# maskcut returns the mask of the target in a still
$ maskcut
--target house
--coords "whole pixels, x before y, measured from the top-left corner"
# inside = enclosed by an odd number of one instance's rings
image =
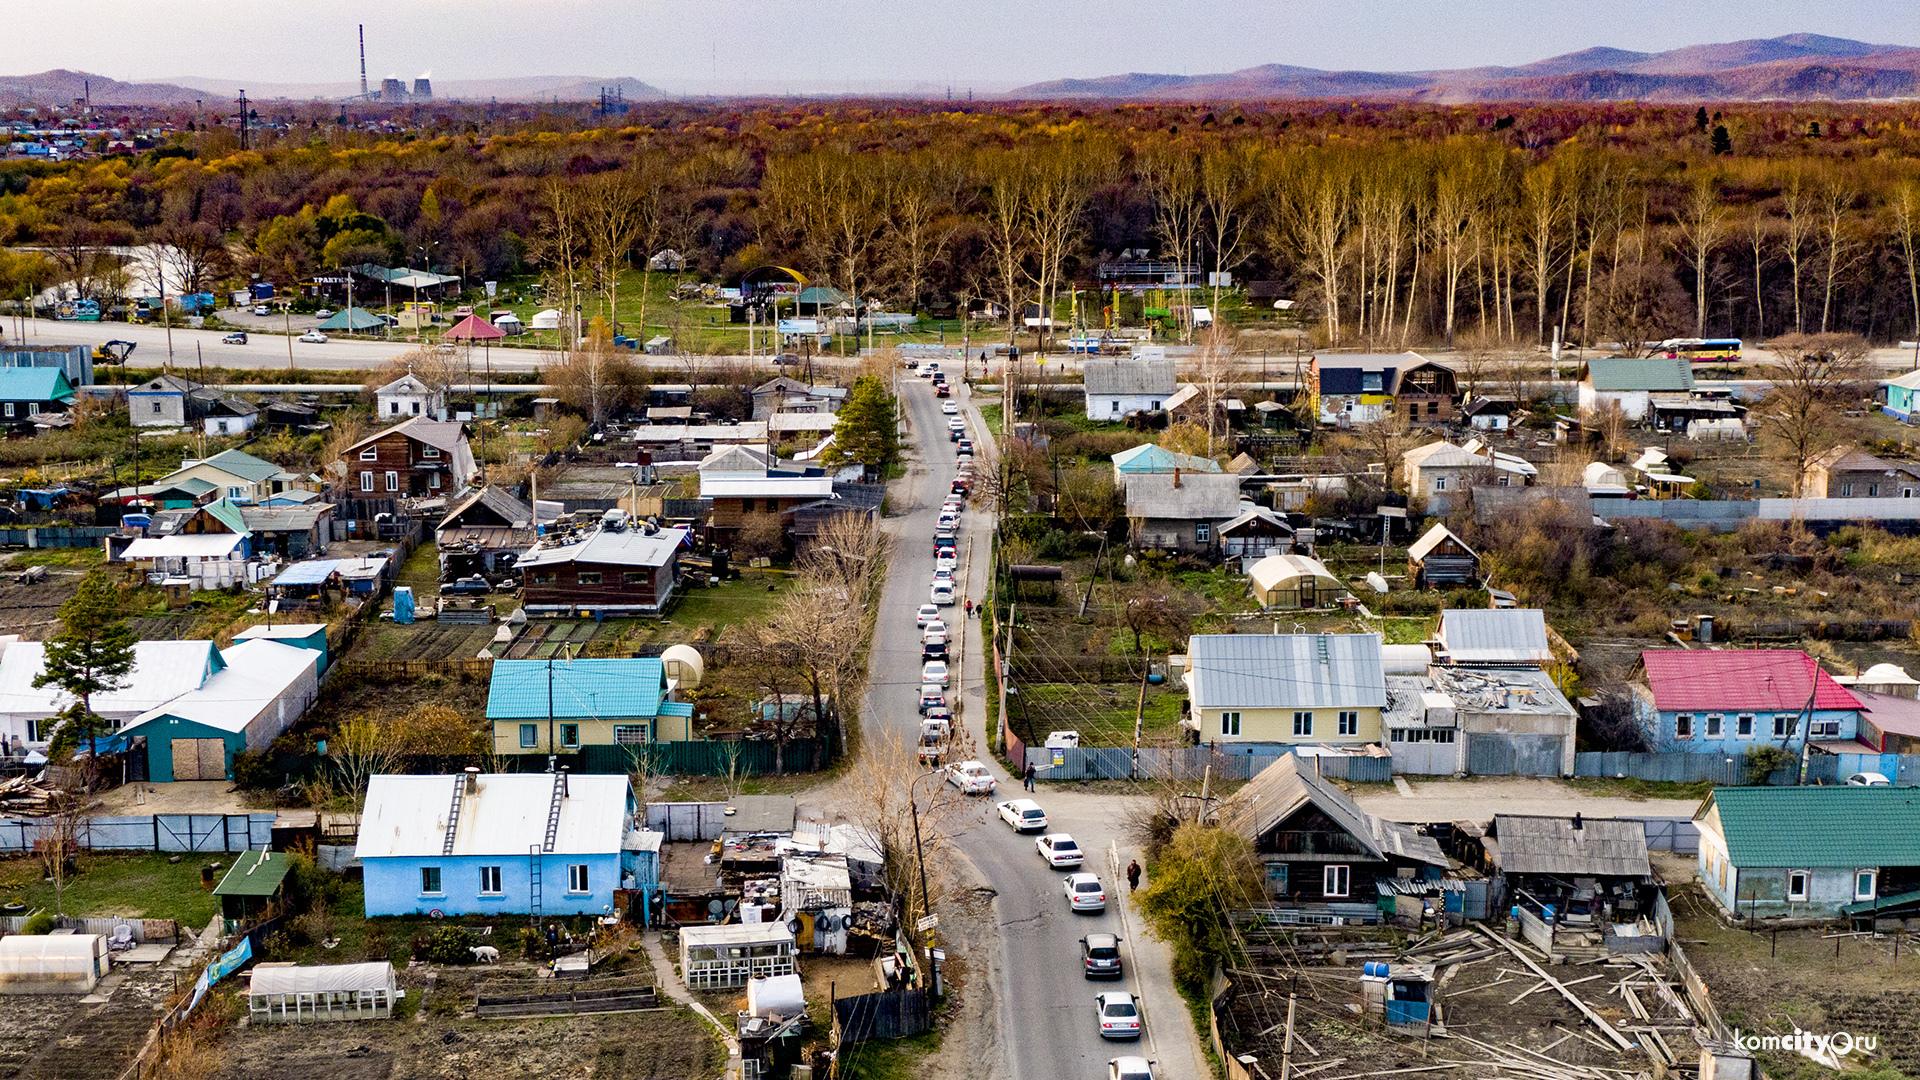
[[[583,534],[578,532],[547,536],[518,556],[515,566],[524,583],[523,601],[527,613],[608,616],[660,615],[666,607],[678,583],[680,550],[687,545],[689,533],[682,529],[659,529],[650,525],[618,526],[604,523]]]
[[[845,516],[859,517],[869,529],[877,531],[879,527],[880,511],[886,499],[886,485],[849,482],[836,480],[832,483],[832,494],[826,498],[797,506],[788,515],[788,531],[793,543],[795,558],[804,557],[827,532],[835,520]]]
[[[1409,825],[1379,819],[1362,811],[1344,792],[1316,774],[1297,755],[1284,755],[1219,804],[1217,820],[1220,827],[1249,840],[1264,871],[1267,898],[1282,910],[1296,913],[1288,921],[1377,923],[1382,918],[1377,882],[1388,879],[1436,880],[1449,866],[1438,843]]]
[[[1821,453],[1810,461],[1801,479],[1799,495],[1804,498],[1914,498],[1920,491],[1920,465],[1890,462],[1850,446],[1842,445]]]
[[[691,705],[669,700],[674,684],[666,678],[660,658],[553,659],[496,660],[492,670],[487,709],[496,754],[574,753],[584,746],[644,746],[655,741],[690,741]]]
[[[626,775],[572,775],[567,772],[482,774],[476,770],[460,775],[377,775],[369,782],[354,856],[363,866],[366,915],[600,915],[613,910],[615,889],[635,886],[641,831],[634,819],[635,800]]]
[[[785,532],[791,532],[792,512],[801,506],[834,496],[834,480],[815,467],[782,459],[762,447],[728,446],[716,448],[700,462],[700,498],[712,501],[710,529],[717,544],[729,547],[741,531],[760,523],[776,523]]]
[[[650,454],[656,462],[679,461],[699,461],[704,455],[723,447],[765,444],[769,438],[769,421],[748,421],[739,423],[715,424],[648,424],[635,426],[631,437],[637,449]]]
[[[1167,551],[1211,557],[1218,551],[1218,528],[1241,515],[1240,476],[1215,472],[1190,474],[1177,469],[1170,473],[1153,473],[1128,476],[1125,482],[1126,513],[1131,525],[1131,545],[1137,549]]]
[[[1413,352],[1397,354],[1345,354],[1313,357],[1308,366],[1303,392],[1314,401],[1321,423],[1345,425],[1375,422],[1394,415],[1408,423],[1446,422],[1453,418],[1458,383],[1454,372]]]
[[[1320,561],[1304,555],[1277,553],[1260,558],[1248,571],[1251,594],[1264,610],[1307,610],[1331,606],[1349,591]]]
[[[467,490],[477,471],[464,424],[417,418],[404,421],[357,442],[342,453],[349,476],[349,489],[365,496],[454,497]]]
[[[323,675],[331,664],[327,635],[328,627],[326,623],[280,623],[276,624],[259,624],[237,632],[232,636],[235,643],[259,639],[271,640],[286,645],[310,650],[318,654],[317,671]]]
[[[127,390],[131,425],[135,427],[157,427],[182,428],[200,419],[203,400],[193,395],[203,388],[189,380],[170,374],[162,374]]]
[[[61,369],[53,367],[0,367],[0,424],[29,420],[45,413],[64,413],[70,410],[77,394]]]
[[[1083,365],[1083,383],[1087,418],[1098,421],[1121,421],[1130,413],[1159,411],[1177,389],[1174,360],[1161,358],[1087,358]]]
[[[256,925],[271,913],[279,910],[285,902],[284,887],[286,878],[292,866],[292,857],[289,853],[264,850],[249,850],[239,855],[212,892],[219,903],[226,935],[237,934]]]
[[[1870,918],[1886,901],[1912,902],[1920,884],[1920,805],[1907,789],[1889,786],[1763,786],[1714,787],[1693,817],[1699,833],[1698,865],[1701,884],[1726,914],[1743,920],[1770,917],[1829,919],[1844,915]]]
[[[304,480],[277,465],[236,449],[230,449],[203,459],[184,459],[180,468],[155,481],[156,485],[175,484],[191,479],[205,480],[217,486],[222,497],[237,502],[262,502],[274,494],[303,487]]]
[[[252,429],[261,419],[261,411],[257,406],[233,394],[215,393],[206,403],[201,413],[204,433],[211,436],[227,436],[244,434]]]
[[[1510,429],[1512,415],[1516,408],[1514,400],[1489,397],[1475,397],[1461,409],[1461,415],[1473,429],[1484,432],[1504,432]]]
[[[1649,357],[1645,358],[1608,358],[1589,361],[1579,383],[1577,403],[1582,414],[1595,414],[1608,402],[1617,403],[1628,420],[1636,422],[1650,419],[1655,402],[1677,403],[1686,401],[1691,395],[1694,385],[1690,359],[1682,358]]]
[[[1508,608],[1504,609],[1450,609],[1442,611],[1434,653],[1437,662],[1458,665],[1544,668],[1554,662],[1543,610]]]
[[[410,372],[400,378],[378,388],[375,392],[375,421],[392,423],[414,418],[423,418],[435,421],[447,421],[446,388]]]
[[[306,503],[266,507],[243,506],[237,507],[242,524],[250,535],[250,549],[255,554],[273,554],[290,561],[325,554],[330,538],[334,506],[328,503]]]
[[[331,425],[321,420],[319,410],[314,406],[283,399],[267,399],[263,404],[261,423],[271,430],[297,429],[307,431],[318,431],[327,429]]]
[[[848,392],[847,388],[808,384],[786,376],[779,376],[755,388],[751,393],[753,408],[751,419],[761,422],[781,413],[792,413],[821,416],[832,416],[844,403]]]
[[[1477,587],[1480,576],[1480,561],[1477,553],[1442,524],[1436,523],[1408,549],[1408,575],[1416,589],[1462,587]]]
[[[1588,818],[1577,812],[1570,817],[1496,814],[1480,838],[1486,861],[1494,871],[1501,908],[1523,896],[1537,905],[1552,905],[1557,912],[1568,912],[1576,901],[1586,903],[1596,927],[1631,921],[1647,909],[1653,880],[1643,819]]]
[[[1493,450],[1483,437],[1475,436],[1460,446],[1469,453],[1487,458],[1494,469],[1494,486],[1529,486],[1535,483],[1539,470],[1534,464],[1519,456]]]
[[[264,753],[275,739],[300,718],[317,697],[319,653],[272,640],[247,640],[219,652],[220,667],[193,688],[145,712],[120,729],[122,737],[146,739],[147,780],[154,782],[185,780],[219,780],[231,778],[234,756],[241,751]]]
[[[1383,720],[1395,772],[1431,775],[1469,774],[1498,775],[1571,776],[1575,765],[1577,712],[1548,674],[1536,668],[1467,667],[1435,664],[1422,675],[1395,675],[1386,677],[1388,707]]]
[[[1359,745],[1381,742],[1381,715],[1387,703],[1380,634],[1229,634],[1191,636],[1182,678],[1188,691],[1189,709],[1184,723],[1202,742],[1232,747],[1244,744],[1289,747],[1308,745]]]
[[[1866,690],[1856,685],[1849,689],[1862,704],[1859,740],[1872,751],[1881,754],[1920,754],[1920,702],[1907,695],[1897,695]]]
[[[1124,484],[1129,476],[1159,473],[1170,473],[1178,469],[1186,473],[1218,473],[1222,471],[1220,465],[1214,460],[1198,456],[1176,453],[1154,443],[1145,443],[1112,455],[1117,482]]]
[[[1738,755],[1757,745],[1785,746],[1803,738],[1845,746],[1853,744],[1859,734],[1860,702],[1848,689],[1835,682],[1812,657],[1799,650],[1644,650],[1630,685],[1635,716],[1649,745],[1655,750]],[[1799,730],[1800,715],[1811,704],[1811,731]]]
[[[1223,558],[1255,559],[1288,552],[1296,534],[1283,515],[1256,505],[1243,504],[1242,512],[1219,527],[1217,533]]]
[[[1444,513],[1453,500],[1461,498],[1475,483],[1493,483],[1492,460],[1482,455],[1474,454],[1458,446],[1443,441],[1425,445],[1406,452],[1402,457],[1405,483],[1415,497],[1423,498],[1438,512]]]
[[[533,546],[537,539],[533,508],[498,486],[480,486],[452,504],[435,529],[435,540],[439,550],[440,580],[447,581],[478,574],[492,578],[512,570],[521,552]]]
[[[1904,422],[1912,422],[1915,413],[1920,411],[1920,369],[1901,375],[1888,381],[1885,386],[1883,412]]]
[[[134,644],[135,662],[119,689],[91,695],[93,712],[117,727],[199,686],[225,665],[213,641],[139,641]],[[60,713],[74,700],[56,687],[33,687],[33,680],[44,671],[44,642],[12,642],[0,654],[0,728],[10,749],[46,749]]]

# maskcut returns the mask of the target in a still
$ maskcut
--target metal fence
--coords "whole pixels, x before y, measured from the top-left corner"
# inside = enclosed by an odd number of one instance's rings
[[[106,536],[117,534],[120,530],[114,527],[88,526],[64,526],[15,529],[0,529],[0,546],[24,546],[30,548],[86,548],[99,547]]]
[[[605,775],[637,772],[644,767],[655,773],[689,776],[768,775],[816,772],[830,768],[835,755],[832,737],[788,739],[784,745],[772,740],[722,741],[677,741],[642,744],[590,745],[557,756],[557,764],[578,775]],[[394,772],[429,775],[452,775],[469,767],[528,773],[547,772],[550,756],[543,754],[505,754],[408,755],[394,762]],[[288,780],[313,778],[330,770],[329,757],[320,755],[285,755],[272,758],[271,771]]]
[[[1746,756],[1739,754],[1670,752],[1644,753],[1609,752],[1600,753],[1576,753],[1574,775],[1581,777],[1627,777],[1658,782],[1706,782],[1732,786],[1748,784]],[[1920,755],[1884,754],[1840,754],[1816,753],[1807,760],[1805,782],[1812,784],[1836,784],[1857,773],[1879,773],[1898,786],[1920,786]],[[1794,785],[1799,779],[1796,767],[1774,771],[1765,782],[1777,786]]]
[[[1677,854],[1697,854],[1699,847],[1699,830],[1690,819],[1670,818],[1642,818],[1646,833],[1646,842],[1649,850],[1671,852]]]
[[[1036,769],[1036,780],[1145,779],[1198,780],[1209,773],[1219,779],[1247,780],[1292,751],[1268,747],[1254,752],[1224,752],[1208,747],[1168,748],[1141,748],[1136,765],[1131,748],[1027,748],[1024,761]],[[1389,782],[1391,778],[1391,757],[1311,756],[1304,759],[1321,776],[1360,782]]]
[[[97,851],[224,852],[270,848],[271,831],[276,815],[269,813],[253,814],[182,814],[141,817],[100,817],[81,820],[75,827],[75,842],[82,848]],[[11,818],[0,820],[0,852],[23,852],[32,850],[36,841],[52,836],[60,824],[51,819]]]

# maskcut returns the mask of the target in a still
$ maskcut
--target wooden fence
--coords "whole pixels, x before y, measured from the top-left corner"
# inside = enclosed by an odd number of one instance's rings
[[[439,660],[347,661],[339,665],[344,676],[355,677],[375,682],[409,681],[435,675],[484,679],[491,678],[494,660],[490,658],[450,658]]]

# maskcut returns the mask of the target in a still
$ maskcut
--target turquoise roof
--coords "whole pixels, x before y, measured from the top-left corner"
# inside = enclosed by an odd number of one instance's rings
[[[233,533],[243,536],[251,536],[251,530],[246,526],[240,507],[224,498],[204,506],[203,510],[229,528]]]
[[[68,401],[76,394],[61,369],[49,367],[0,367],[0,401],[43,402]]]
[[[650,718],[661,714],[665,687],[664,667],[659,658],[615,658],[611,659],[499,660],[493,664],[487,711],[488,720],[526,720],[553,717],[571,719]]]
[[[1123,473],[1169,473],[1177,469],[1193,472],[1221,473],[1221,465],[1210,459],[1176,453],[1158,445],[1149,443],[1134,447],[1113,455],[1112,459],[1117,470]]]
[[[225,450],[202,461],[230,474],[254,482],[266,480],[282,472],[282,467],[238,450]]]
[[[1709,806],[1717,809],[1730,860],[1737,867],[1813,867],[1920,866],[1920,789],[1890,786],[1860,787],[1842,786],[1716,787],[1696,820],[1702,820]]]
[[[662,702],[657,713],[661,716],[667,716],[691,718],[694,713],[693,703],[688,702],[670,702]]]

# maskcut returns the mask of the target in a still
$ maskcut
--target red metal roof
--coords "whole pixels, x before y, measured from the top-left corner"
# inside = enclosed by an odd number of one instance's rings
[[[1853,689],[1854,695],[1860,700],[1873,726],[1885,733],[1911,737],[1920,737],[1920,701]],[[1884,752],[1884,747],[1875,749]]]
[[[1860,701],[1822,670],[1814,659],[1800,650],[1733,650],[1713,651],[1661,650],[1642,652],[1647,682],[1659,711],[1744,711],[1765,712],[1796,711],[1804,707],[1812,690],[1815,710],[1851,710],[1860,708]]]

